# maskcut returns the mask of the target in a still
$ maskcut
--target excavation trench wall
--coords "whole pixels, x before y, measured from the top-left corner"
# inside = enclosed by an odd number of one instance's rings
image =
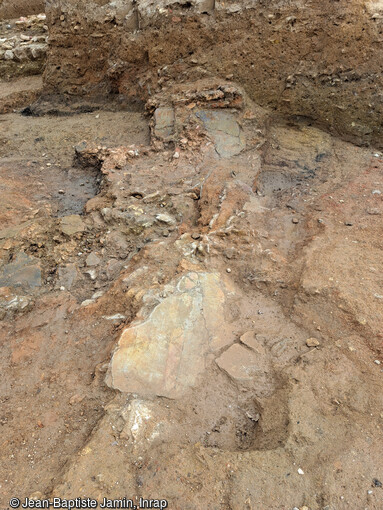
[[[285,114],[304,116],[357,143],[373,143],[382,147],[383,99],[383,80],[381,71],[383,67],[383,19],[381,2],[367,3],[353,0],[269,1],[220,1],[204,0],[180,1],[117,0],[111,3],[76,0],[48,1],[47,10],[50,33],[50,48],[45,74],[46,92],[81,94],[120,93],[131,99],[145,100],[152,94],[174,80],[187,81],[211,75],[229,79],[242,84],[250,97],[260,105],[274,108]]]
[[[41,13],[45,10],[45,0],[0,0],[0,20],[18,18],[18,17]]]

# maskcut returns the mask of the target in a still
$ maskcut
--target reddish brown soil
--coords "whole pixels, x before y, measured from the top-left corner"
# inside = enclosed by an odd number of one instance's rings
[[[206,138],[194,135],[189,125],[188,143],[175,160],[170,150],[149,148],[147,125],[141,114],[101,111],[64,117],[23,117],[13,113],[3,117],[1,215],[4,227],[1,244],[3,264],[10,263],[21,250],[39,261],[43,277],[42,286],[33,291],[15,288],[2,288],[3,316],[1,338],[1,501],[5,506],[10,496],[91,496],[97,498],[131,496],[166,498],[173,509],[311,508],[380,509],[383,489],[372,485],[383,478],[380,464],[382,415],[381,367],[373,361],[381,359],[381,259],[380,220],[382,212],[382,160],[372,151],[349,145],[303,123],[291,125],[251,106],[242,122],[249,141],[252,132],[260,149],[250,149],[235,158],[218,160]],[[180,402],[157,398],[147,401],[158,423],[165,423],[161,441],[143,444],[125,435],[121,411],[137,402],[132,396],[120,395],[106,387],[104,377],[110,356],[122,327],[134,318],[146,293],[161,293],[165,285],[191,269],[217,271],[228,276],[237,290],[228,303],[227,321],[236,336],[252,328],[269,339],[277,386],[271,397],[261,398],[242,390],[213,365]],[[104,161],[100,194],[86,204],[85,230],[69,238],[61,233],[58,186],[72,196],[66,207],[78,207],[74,178],[85,179],[83,172],[100,177],[97,157]],[[183,219],[176,228],[127,226],[100,213],[106,206],[117,212],[135,206],[150,214],[162,203],[167,212]],[[84,138],[108,146],[137,144],[139,157],[95,149],[92,156],[62,175],[72,162],[74,144]],[[75,265],[79,276],[71,288],[60,291],[59,266]],[[189,233],[201,234],[201,254],[190,260],[175,245],[187,247]],[[91,251],[103,261],[95,280],[90,279],[83,261]],[[3,308],[12,296],[23,296],[29,300],[26,309]],[[260,428],[244,417],[243,412],[261,415]],[[80,306],[98,290],[104,294],[92,304]],[[320,348],[309,349],[305,342],[310,337],[317,338]],[[146,201],[145,197],[160,190],[159,202]],[[236,401],[241,411],[227,409]],[[105,319],[120,313],[122,318]],[[215,216],[214,229],[208,225]]]
[[[382,368],[383,281],[382,274],[383,154],[379,152],[381,128],[379,85],[380,57],[377,44],[381,22],[359,2],[313,2],[298,7],[284,2],[230,15],[222,11],[198,16],[178,5],[133,34],[112,23],[100,25],[96,8],[78,35],[71,22],[83,23],[83,14],[67,1],[63,21],[57,8],[50,11],[50,52],[43,85],[38,76],[0,85],[0,507],[8,508],[10,498],[92,497],[101,502],[103,498],[165,498],[172,510],[379,510],[383,508],[382,429],[383,425]],[[264,347],[251,356],[262,360],[263,372],[246,384],[215,361],[229,352],[226,346],[199,359],[204,369],[180,398],[165,398],[160,390],[133,394],[110,389],[110,362],[124,329],[152,319],[152,312],[171,295],[182,277],[189,274],[217,274],[229,287],[222,316],[217,312],[222,343],[243,348],[243,334],[252,332]],[[98,51],[89,53],[89,33],[98,33]],[[142,364],[143,372],[151,379],[150,366]],[[72,98],[65,93],[89,94]]]

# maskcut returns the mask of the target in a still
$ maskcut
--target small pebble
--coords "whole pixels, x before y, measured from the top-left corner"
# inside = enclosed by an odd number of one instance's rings
[[[199,233],[192,233],[191,237],[193,238],[191,239],[197,240],[201,238],[199,237],[201,237]]]
[[[226,271],[227,273],[231,273],[231,268],[227,268]]]
[[[373,362],[377,365],[380,365],[382,363],[378,360],[376,360]]]
[[[61,189],[57,191],[59,192],[57,193],[61,194],[65,194],[65,191]]]
[[[60,289],[60,291],[65,291],[65,287],[63,286],[61,286]]]
[[[179,159],[180,155],[181,154],[177,151],[173,154],[173,158],[175,159]]]
[[[81,303],[81,307],[86,307],[94,303],[95,302],[91,299],[87,299],[89,300],[85,300]]]
[[[40,492],[38,491],[34,491],[29,497],[30,500],[35,500],[35,501],[44,499],[44,495]]]
[[[381,195],[381,191],[377,189],[375,190],[374,191],[373,189],[372,194],[377,195]]]
[[[293,224],[298,224],[299,222],[300,221],[296,218],[293,218],[292,221]]]
[[[298,474],[303,475],[304,475],[304,471],[300,468],[298,470]]]
[[[12,60],[14,59],[14,55],[13,51],[9,50],[6,50],[4,54],[4,59],[7,60]]]
[[[345,223],[346,226],[352,226],[353,224],[351,222],[347,221]]]
[[[382,487],[382,481],[381,483],[378,479],[374,478],[376,479],[373,479],[373,486],[376,487]]]
[[[320,342],[315,338],[310,338],[306,340],[306,345],[309,347],[316,347],[320,346]]]

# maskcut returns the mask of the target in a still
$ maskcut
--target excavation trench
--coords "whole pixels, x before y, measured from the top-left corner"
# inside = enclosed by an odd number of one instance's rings
[[[83,14],[74,0],[49,3],[48,22],[52,35],[42,97],[35,101],[39,86],[18,81],[11,100],[1,87],[2,112],[27,107],[23,116],[14,112],[1,115],[0,154],[0,428],[1,432],[0,499],[7,506],[10,496],[120,498],[124,496],[165,497],[173,510],[236,510],[296,508],[354,510],[381,507],[382,456],[381,303],[383,157],[379,151],[347,143],[313,126],[314,121],[366,145],[379,139],[379,97],[371,94],[374,84],[360,91],[367,76],[346,70],[361,63],[355,48],[374,39],[381,18],[372,18],[355,2],[328,6],[335,28],[322,56],[317,50],[328,27],[322,3],[312,2],[309,10],[283,1],[278,7],[227,2],[175,2],[170,6],[148,2],[101,4]],[[61,93],[86,94],[90,97],[48,96],[56,87]],[[289,115],[286,119],[253,103],[251,99]],[[349,33],[350,18],[357,16],[357,37]],[[336,68],[339,55],[345,59],[340,70]],[[112,89],[120,95],[99,97]],[[147,111],[144,117],[141,102],[147,100]],[[252,91],[249,98],[238,83]]]

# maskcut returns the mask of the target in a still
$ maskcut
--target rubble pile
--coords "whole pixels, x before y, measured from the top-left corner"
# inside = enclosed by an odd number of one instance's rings
[[[3,23],[1,24],[0,41],[0,68],[3,72],[3,78],[9,78],[25,74],[38,74],[42,72],[46,58],[48,47],[48,28],[45,14],[38,14]]]

